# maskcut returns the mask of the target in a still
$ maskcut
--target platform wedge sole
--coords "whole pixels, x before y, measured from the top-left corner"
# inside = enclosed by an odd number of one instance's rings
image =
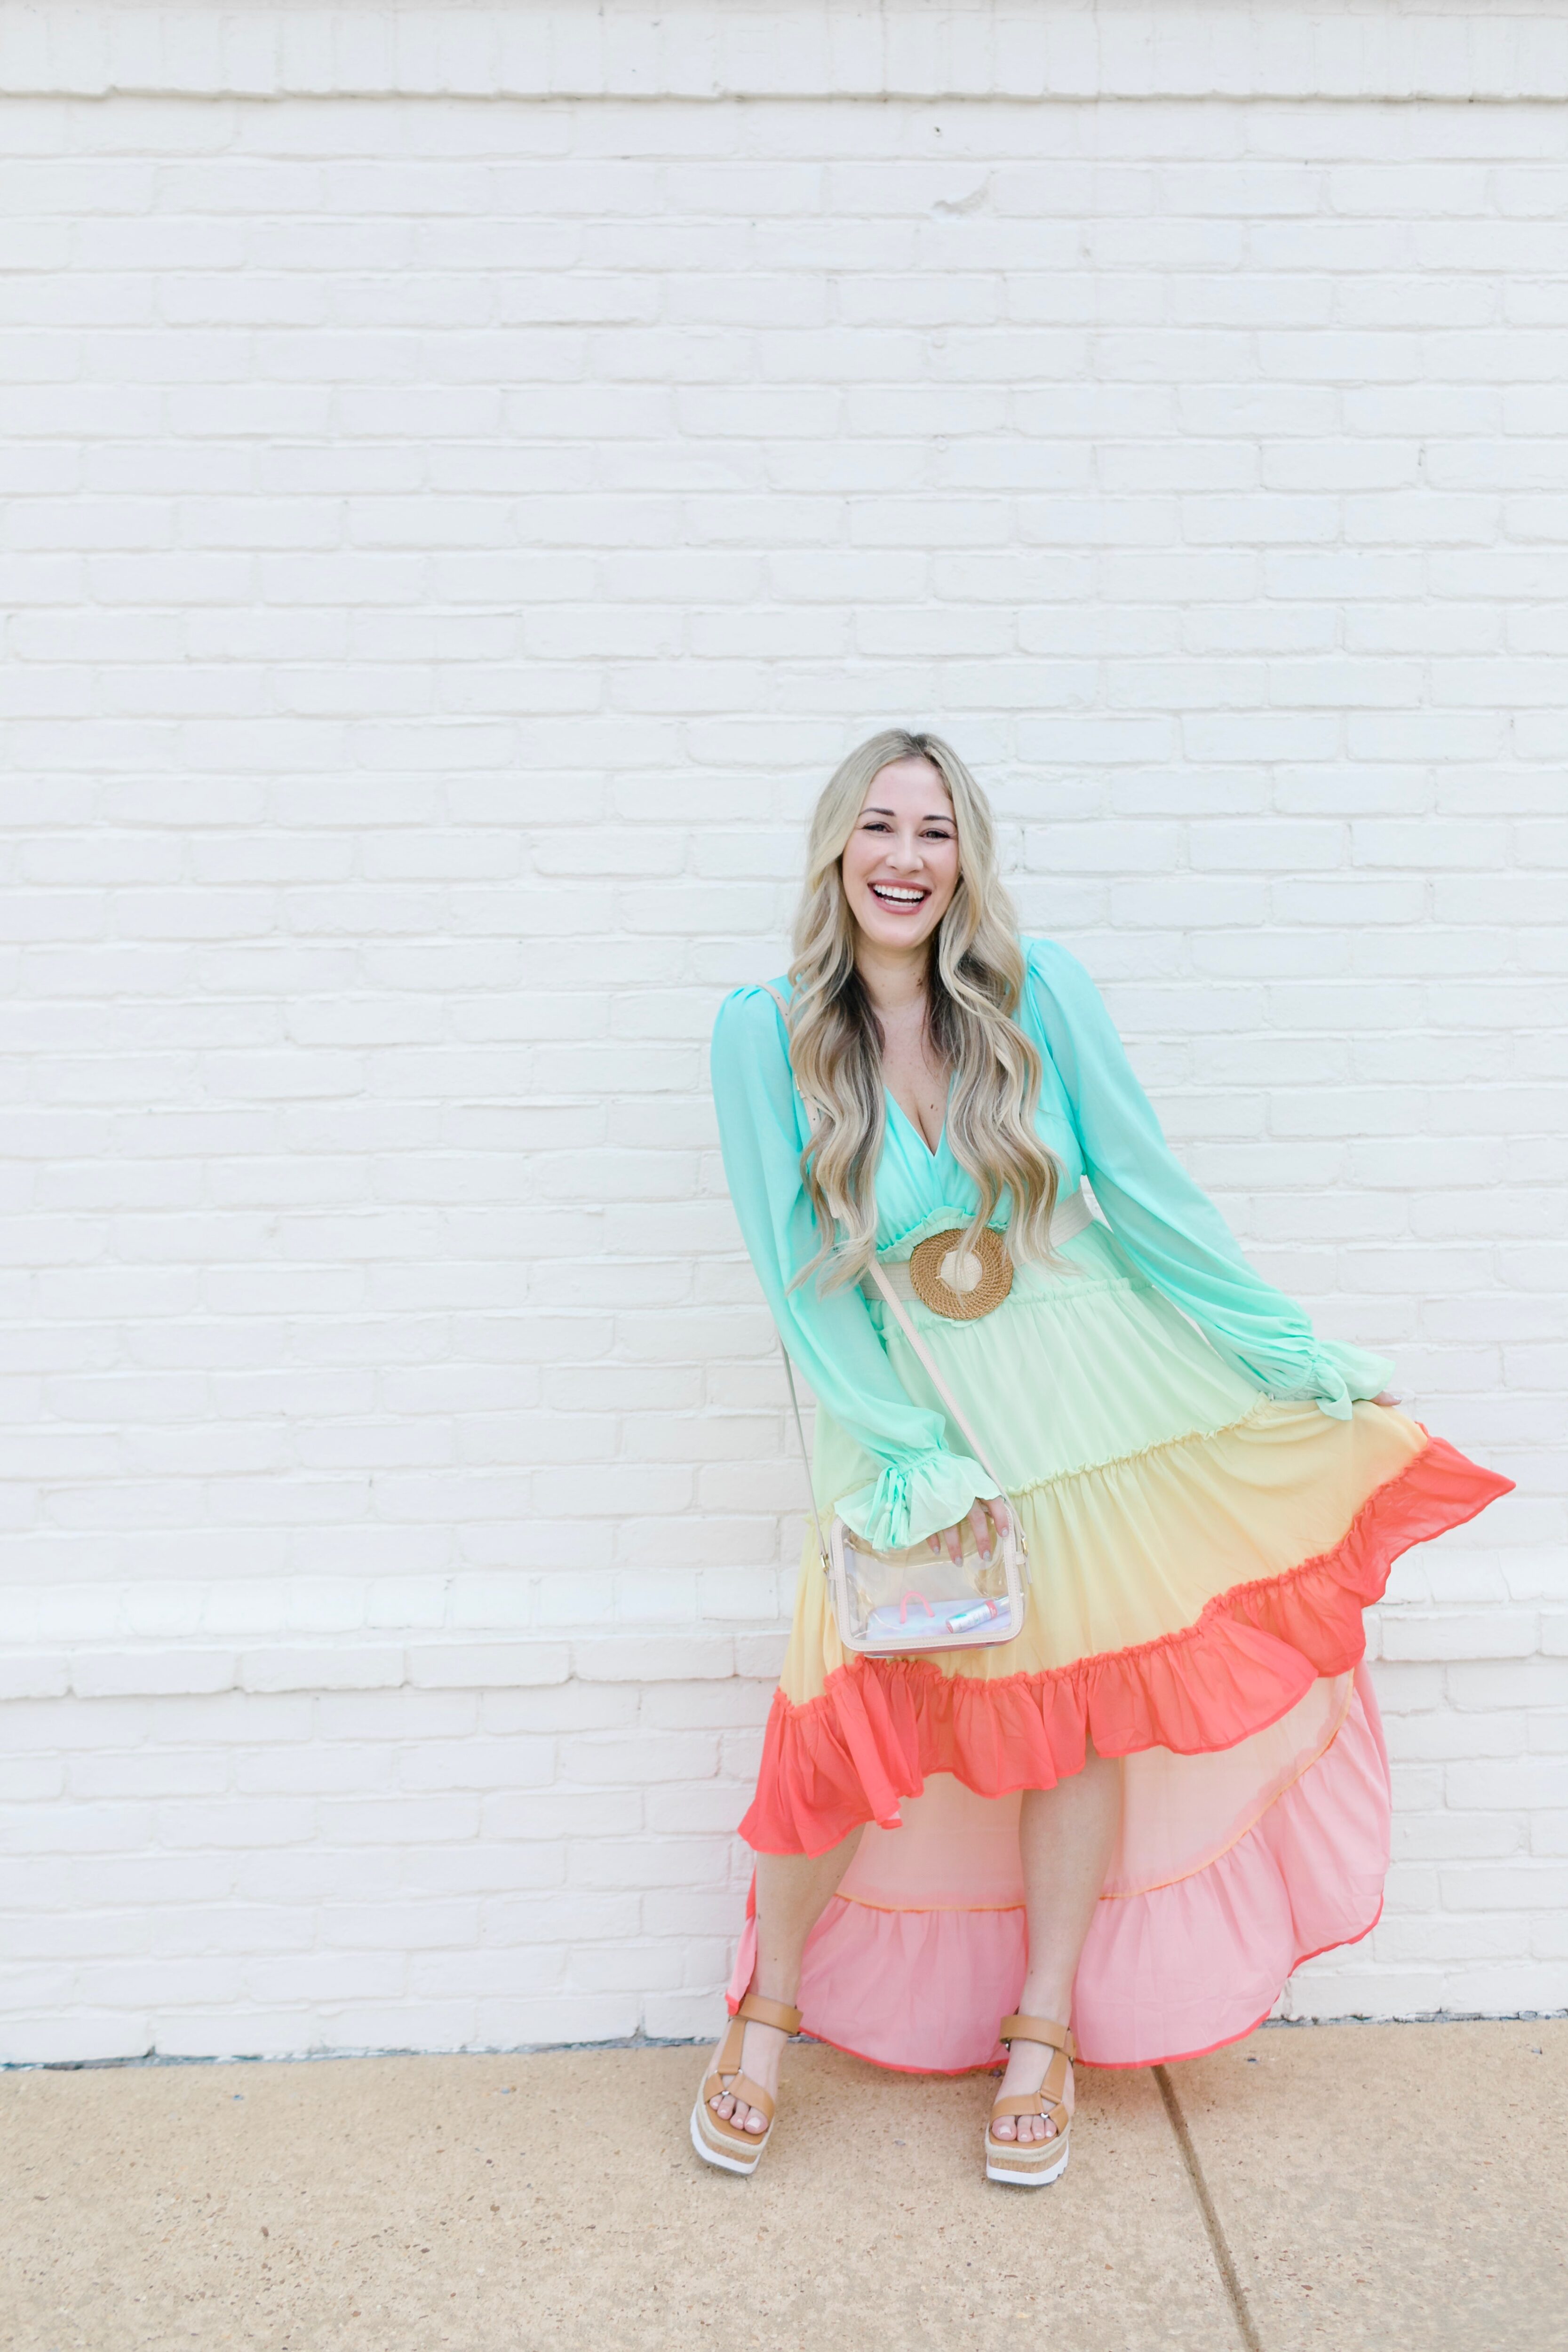
[[[704,2161],[717,2168],[740,2177],[750,2177],[757,2168],[770,2135],[765,2133],[759,2137],[748,2161],[730,2141],[721,2145],[710,2139],[705,2132],[701,2101],[698,2101],[690,2116],[690,2137],[695,2151]]]
[[[1034,2188],[1047,2186],[1061,2179],[1068,2168],[1071,2149],[1066,2133],[1057,2137],[1043,2143],[1032,2143],[1030,2148],[1020,2150],[1016,2144],[994,2142],[987,2132],[985,2145],[985,2179],[997,2184]],[[1041,2161],[1031,2165],[1024,2160],[1036,2147],[1041,2150]]]

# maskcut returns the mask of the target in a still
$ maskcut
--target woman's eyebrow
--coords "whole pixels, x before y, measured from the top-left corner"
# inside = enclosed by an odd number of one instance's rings
[[[951,810],[928,814],[921,818],[921,824],[944,823],[951,824],[955,822]],[[898,812],[887,807],[868,804],[862,809],[861,815],[874,815],[895,816]]]

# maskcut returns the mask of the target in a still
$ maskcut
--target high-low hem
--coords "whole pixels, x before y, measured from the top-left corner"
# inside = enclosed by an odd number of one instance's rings
[[[1389,1841],[1388,1769],[1374,1699],[1363,1667],[1340,1684],[1323,1741],[1227,1842],[1170,1882],[1102,1895],[1081,1954],[1072,2009],[1083,2063],[1109,2068],[1151,2065],[1196,2056],[1243,2039],[1268,2017],[1291,1972],[1313,1956],[1363,1940],[1380,1918]],[[1003,2064],[995,2023],[1016,2004],[1026,1961],[1026,1924],[1022,1901],[923,1907],[865,1902],[841,1893],[830,1902],[808,1942],[798,1999],[805,2034],[891,2071],[956,2075]],[[755,1920],[749,1916],[730,1992],[731,2008],[743,1996],[755,1959]]]

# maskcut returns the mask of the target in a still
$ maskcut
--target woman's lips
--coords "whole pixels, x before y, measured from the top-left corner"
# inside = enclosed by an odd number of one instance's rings
[[[871,882],[868,887],[879,902],[893,912],[912,913],[920,909],[931,894],[929,888],[919,886],[892,885]]]

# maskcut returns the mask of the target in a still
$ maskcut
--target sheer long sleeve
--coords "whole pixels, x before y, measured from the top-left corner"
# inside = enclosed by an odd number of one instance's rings
[[[1218,1211],[1173,1156],[1093,982],[1074,957],[1050,941],[1031,940],[1028,952],[1033,1005],[1066,1090],[1093,1192],[1123,1250],[1156,1286],[1202,1328],[1222,1357],[1277,1398],[1312,1399],[1330,1418],[1349,1419],[1353,1400],[1374,1397],[1394,1377],[1393,1364],[1359,1348],[1318,1338],[1304,1309],[1251,1268]]]
[[[791,1291],[793,1277],[816,1255],[820,1237],[800,1174],[800,1157],[808,1131],[788,1064],[786,1038],[777,1007],[763,989],[736,991],[721,1008],[713,1035],[710,1067],[725,1172],[742,1234],[784,1346],[826,1412],[882,1467],[876,1480],[847,1496],[826,1498],[858,1536],[881,1549],[912,1544],[959,1520],[992,1484],[975,1460],[947,1446],[944,1417],[913,1403],[896,1376],[858,1286],[822,1295],[815,1278]]]

